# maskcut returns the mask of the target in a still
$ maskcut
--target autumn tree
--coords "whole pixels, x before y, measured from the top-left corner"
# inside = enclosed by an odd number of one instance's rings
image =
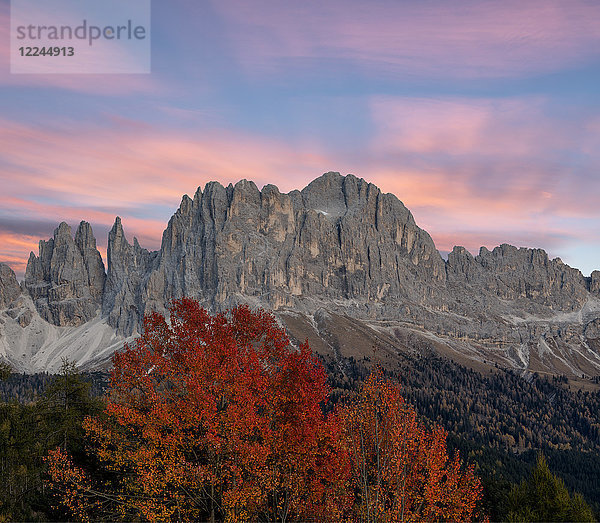
[[[384,380],[379,372],[370,377],[355,400],[324,416],[329,393],[323,368],[313,358],[307,343],[295,349],[271,315],[243,306],[212,316],[191,299],[182,299],[172,303],[169,322],[160,313],[147,316],[142,336],[115,356],[105,412],[83,422],[89,446],[87,467],[75,462],[60,447],[49,455],[52,485],[75,518],[111,520],[360,521],[462,520],[471,518],[480,489],[471,469],[463,470],[457,455],[451,460],[446,453],[445,432],[440,429],[427,430],[400,395],[398,387]]]
[[[481,488],[471,466],[463,471],[458,454],[451,460],[446,451],[446,432],[438,427],[428,430],[417,418],[415,410],[402,399],[399,387],[384,379],[381,371],[374,371],[363,385],[356,401],[342,409],[341,417],[352,466],[351,480],[354,491],[354,505],[349,519],[367,522],[390,521],[429,521],[468,520],[473,517],[476,505],[481,495]]]
[[[340,426],[334,417],[325,418],[320,407],[328,398],[325,374],[305,343],[296,350],[271,315],[242,306],[212,317],[190,298],[172,302],[169,323],[160,313],[146,317],[143,335],[114,356],[107,406],[102,415],[86,419],[84,426],[95,463],[94,474],[75,464],[61,448],[51,453],[49,459],[52,486],[60,493],[63,502],[78,519],[218,520],[338,520],[350,501],[346,483],[350,470]]]

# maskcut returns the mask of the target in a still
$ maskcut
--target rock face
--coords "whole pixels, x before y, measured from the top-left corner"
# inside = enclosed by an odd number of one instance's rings
[[[524,304],[528,301],[559,310],[578,310],[587,300],[589,295],[586,281],[581,272],[566,265],[559,259],[549,260],[546,252],[540,249],[518,248],[504,244],[491,251],[483,247],[477,257],[466,256],[464,248],[455,248],[448,258],[448,268],[460,281],[489,292],[505,300],[521,300]]]
[[[343,177],[336,173],[328,173],[301,190],[282,195],[275,186],[267,185],[260,192],[253,182],[243,180],[226,188],[214,182],[197,191],[193,200],[185,196],[164,233],[160,252],[151,254],[125,241],[119,220],[109,235],[109,270],[103,308],[113,326],[126,336],[135,330],[145,311],[163,309],[170,299],[185,296],[197,297],[208,307],[219,310],[246,300],[275,310],[284,307],[311,311],[317,303],[324,304],[338,302],[341,309],[349,309],[367,317],[378,317],[397,308],[399,296],[417,301],[437,290],[442,293],[446,276],[445,264],[429,235],[417,226],[411,214],[397,198],[354,176]]]
[[[130,245],[119,217],[109,233],[106,276],[90,225],[82,221],[74,238],[65,222],[56,229],[53,239],[40,242],[39,255],[30,257],[23,287],[34,303],[35,313],[56,326],[84,326],[101,311],[100,320],[123,338],[140,332],[144,313],[165,310],[170,300],[184,296],[194,297],[211,310],[221,310],[241,302],[272,309],[283,319],[304,315],[297,325],[319,324],[316,312],[323,311],[382,329],[392,329],[401,339],[414,339],[417,334],[463,357],[490,361],[521,369],[574,374],[600,374],[600,271],[587,278],[558,259],[550,260],[545,251],[501,245],[490,251],[483,246],[476,257],[461,247],[455,247],[444,262],[428,233],[418,227],[408,209],[394,195],[382,193],[376,186],[356,177],[327,172],[302,190],[283,194],[272,184],[259,190],[253,182],[243,180],[227,187],[212,181],[190,198],[185,195],[163,234],[160,251],[150,252],[142,248],[135,237]],[[0,310],[20,293],[15,277],[0,266]],[[24,314],[13,309],[10,318]],[[22,323],[32,321],[26,314]],[[96,351],[107,359],[99,346]]]
[[[143,317],[145,305],[141,298],[142,282],[150,267],[152,260],[156,257],[157,253],[150,254],[147,250],[140,247],[138,241],[134,237],[134,246],[130,245],[124,235],[121,219],[117,217],[114,225],[109,233],[107,253],[108,263],[108,274],[106,280],[102,305],[102,312],[108,319],[108,323],[120,332],[128,335],[134,333],[141,324]]]
[[[14,272],[12,270],[9,266],[3,263],[0,263],[0,309],[4,309],[6,307],[21,294],[21,290]]]
[[[63,221],[55,231],[53,239],[39,242],[39,257],[31,253],[27,266],[25,277],[25,288],[34,301],[35,306],[41,317],[50,323],[60,326],[76,326],[91,320],[96,314],[101,304],[105,278],[104,266],[100,254],[96,248],[96,242],[89,223],[81,222],[73,239],[69,225]]]

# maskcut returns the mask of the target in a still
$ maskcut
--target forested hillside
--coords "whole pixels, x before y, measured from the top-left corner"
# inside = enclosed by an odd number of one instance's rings
[[[433,351],[425,355],[403,355],[403,371],[388,374],[401,383],[404,397],[415,406],[421,416],[444,427],[449,433],[449,447],[459,449],[463,456],[474,462],[487,488],[488,508],[495,515],[501,515],[500,498],[509,491],[511,483],[516,483],[523,479],[534,464],[540,450],[546,456],[550,469],[564,479],[569,490],[581,492],[598,513],[600,506],[600,393],[569,389],[565,379],[555,377],[550,379],[533,373],[523,377],[510,370],[495,369],[485,375],[437,355]],[[369,361],[346,360],[341,362],[323,359],[337,398],[351,395],[361,381],[368,373]]]
[[[0,390],[4,399],[0,404],[0,471],[2,479],[0,486],[0,521],[30,521],[65,520],[65,514],[54,509],[55,501],[46,490],[47,472],[46,459],[49,451],[59,446],[76,455],[81,455],[84,447],[82,421],[85,416],[99,412],[104,402],[99,397],[107,377],[96,372],[90,375],[80,375],[72,364],[65,362],[59,375],[27,375],[14,374],[0,381]]]
[[[462,456],[475,466],[483,481],[485,510],[494,518],[506,516],[506,505],[511,486],[526,478],[541,450],[545,456],[550,469],[563,479],[570,492],[581,492],[597,513],[600,506],[600,395],[596,392],[571,391],[561,378],[548,379],[537,375],[520,376],[513,372],[496,369],[484,375],[431,353],[424,356],[404,355],[403,370],[389,377],[401,383],[403,395],[426,422],[439,424],[448,430],[448,449],[459,449]],[[76,452],[82,435],[80,423],[84,416],[101,408],[98,398],[106,388],[108,375],[100,373],[79,375],[68,364],[61,375],[13,375],[0,382],[0,392],[3,402],[0,406],[0,462],[5,480],[1,487],[2,513],[17,519],[42,519],[56,517],[45,497],[43,478],[45,467],[44,458],[50,449],[62,444]],[[343,361],[323,360],[333,389],[331,406],[353,396],[368,373],[369,361],[357,362],[351,359]]]

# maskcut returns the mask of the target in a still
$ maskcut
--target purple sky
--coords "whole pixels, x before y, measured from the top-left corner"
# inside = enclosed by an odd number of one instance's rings
[[[214,179],[225,184],[244,178],[277,185],[284,191],[300,188],[327,170],[355,174],[400,197],[443,252],[461,244],[476,254],[481,244],[491,248],[501,243],[543,248],[588,275],[600,262],[600,2],[575,0],[485,1],[379,1],[333,0],[317,2],[175,0],[152,3],[152,75],[15,75],[9,73],[9,2],[0,0],[0,184],[0,260],[9,263],[22,277],[29,252],[63,220],[75,227],[82,218],[91,222],[102,251],[116,214],[121,216],[130,242],[134,235],[149,249],[158,248],[163,230],[183,195]]]

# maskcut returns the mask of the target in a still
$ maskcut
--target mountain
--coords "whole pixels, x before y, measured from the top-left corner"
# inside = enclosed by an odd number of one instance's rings
[[[589,278],[541,250],[502,245],[490,251],[483,247],[475,258],[464,247],[455,247],[444,261],[428,233],[417,226],[411,213],[395,195],[382,193],[376,186],[354,176],[328,172],[301,190],[283,194],[271,184],[260,191],[253,182],[243,180],[227,187],[211,181],[191,199],[186,195],[164,231],[160,250],[151,252],[141,247],[135,237],[130,244],[118,216],[108,238],[106,271],[90,225],[82,221],[73,237],[70,227],[61,222],[51,239],[40,242],[38,255],[31,253],[21,286],[8,266],[0,265],[0,355],[21,372],[56,370],[65,356],[86,370],[106,366],[112,352],[140,332],[144,313],[164,310],[171,299],[190,295],[211,310],[222,310],[241,302],[272,309],[295,341],[308,339],[316,352],[341,361],[345,358],[380,360],[389,366],[398,365],[398,352],[432,350],[474,367],[501,366],[526,371],[589,377],[600,374],[600,272],[596,271]]]

